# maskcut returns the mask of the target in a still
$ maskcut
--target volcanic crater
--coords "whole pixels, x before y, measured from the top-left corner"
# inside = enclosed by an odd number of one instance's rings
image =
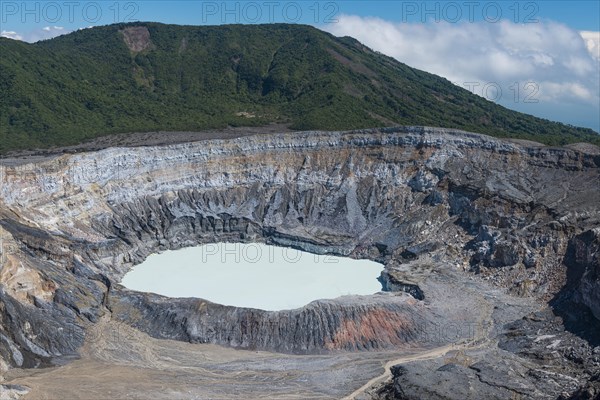
[[[443,385],[430,385],[440,374],[449,382],[472,382],[476,394],[490,398],[519,395],[542,399],[596,387],[599,366],[600,270],[598,258],[600,243],[600,155],[596,152],[504,140],[456,130],[424,127],[397,127],[340,132],[269,133],[158,146],[112,148],[84,153],[57,155],[30,162],[0,159],[0,232],[2,260],[0,295],[0,368],[9,379],[3,390],[30,390],[34,398],[43,384],[50,393],[61,393],[49,383],[52,373],[30,376],[21,368],[48,367],[55,374],[81,362],[81,371],[97,362],[115,374],[122,363],[152,370],[159,381],[186,363],[201,368],[231,372],[232,364],[216,366],[203,359],[187,360],[175,350],[187,342],[196,350],[212,345],[269,353],[253,361],[238,361],[251,371],[226,390],[245,387],[249,396],[264,394],[265,387],[246,388],[267,370],[281,378],[271,394],[309,380],[295,392],[300,396],[332,398],[344,397],[381,373],[381,362],[427,350],[451,358],[417,357],[409,365],[391,369],[392,380],[364,391],[377,398],[415,398],[426,387],[432,398],[467,398]],[[263,243],[307,251],[376,261],[386,265],[380,278],[384,291],[371,295],[318,300],[295,310],[272,311],[226,306],[198,298],[172,298],[130,290],[119,284],[123,276],[153,253],[218,242]],[[306,378],[309,368],[329,362],[338,366],[343,358],[355,372]],[[302,373],[285,363],[301,355],[309,366]],[[180,389],[211,397],[210,388],[181,384]],[[502,381],[507,369],[518,375],[519,385],[508,386]],[[129,336],[110,341],[110,327],[121,327]],[[140,356],[149,352],[163,364],[152,363]],[[145,351],[130,345],[143,336]],[[228,353],[232,360],[245,358],[245,353]],[[278,357],[275,365],[260,358]],[[143,393],[160,393],[146,386]]]

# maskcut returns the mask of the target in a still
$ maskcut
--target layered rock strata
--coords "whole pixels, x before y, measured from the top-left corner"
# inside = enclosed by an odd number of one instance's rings
[[[108,314],[155,337],[295,353],[323,353],[342,350],[390,349],[422,343],[423,325],[460,320],[462,310],[442,315],[426,305],[433,295],[419,286],[415,261],[422,260],[468,276],[474,274],[516,295],[550,303],[566,319],[587,313],[599,318],[598,229],[600,222],[600,156],[596,153],[512,142],[454,130],[416,127],[343,132],[310,132],[255,135],[229,140],[211,140],[157,147],[112,148],[94,152],[59,156],[48,160],[14,166],[0,165],[0,233],[2,240],[2,269],[0,273],[0,368],[43,366],[76,354],[86,334],[102,316]],[[390,293],[315,302],[301,309],[275,313],[221,306],[197,299],[172,299],[129,291],[118,284],[124,273],[152,253],[218,241],[258,241],[299,248],[310,252],[373,259],[387,264],[381,281]]]

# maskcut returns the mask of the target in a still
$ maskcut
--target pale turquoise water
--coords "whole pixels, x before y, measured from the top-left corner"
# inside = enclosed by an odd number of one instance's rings
[[[121,283],[127,288],[139,291],[151,292],[171,297],[198,297],[220,304],[269,310],[278,310],[298,308],[318,299],[329,299],[349,294],[364,295],[376,293],[382,289],[377,279],[383,268],[381,264],[366,260],[354,260],[350,258],[316,255],[289,248],[278,247],[261,244],[217,243],[152,255],[125,275]]]

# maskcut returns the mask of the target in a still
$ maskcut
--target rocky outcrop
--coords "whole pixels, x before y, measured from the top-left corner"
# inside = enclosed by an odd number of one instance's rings
[[[299,309],[275,312],[269,312],[261,310],[227,307],[197,299],[170,299],[150,294],[124,293],[116,295],[111,308],[113,316],[157,338],[183,340],[195,343],[212,343],[248,349],[269,349],[281,352],[302,354],[341,350],[349,351],[387,349],[407,345],[417,340],[420,333],[419,328],[425,325],[426,314],[409,301],[410,296],[377,295],[370,297],[347,296],[332,300],[319,300]]]
[[[587,384],[568,397],[568,400],[591,400],[596,399],[600,397],[600,375],[597,374],[589,380]],[[559,398],[559,400],[563,400],[564,398]]]
[[[569,249],[567,253],[565,262],[570,266],[571,276],[571,283],[575,286],[574,295],[577,301],[582,304],[588,306],[596,318],[600,320],[600,228],[595,228],[576,236],[571,240]]]
[[[528,314],[518,320],[505,324],[497,333],[498,347],[471,351],[459,351],[442,358],[394,366],[391,370],[392,378],[390,383],[379,388],[375,393],[375,397],[386,399],[416,400],[425,398],[442,400],[459,399],[508,399],[515,398],[538,399],[593,399],[597,390],[597,373],[600,369],[600,347],[594,347],[580,338],[564,329],[558,317],[548,310]]]
[[[0,385],[0,399],[5,400],[16,400],[29,392],[28,388],[18,385]]]
[[[384,291],[402,291],[408,293],[413,297],[418,300],[424,300],[424,295],[423,291],[418,284],[405,281],[402,280],[397,277],[392,270],[383,270],[379,278],[382,285]]]
[[[11,366],[36,366],[76,353],[85,333],[106,313],[155,337],[297,353],[394,348],[423,341],[422,324],[462,320],[456,302],[427,307],[443,290],[427,292],[414,276],[427,263],[467,275],[472,273],[516,295],[546,301],[567,298],[576,305],[574,315],[589,309],[598,317],[598,229],[600,225],[599,186],[588,183],[600,181],[600,156],[571,149],[523,145],[460,131],[415,127],[345,132],[309,132],[247,136],[231,140],[212,140],[157,147],[119,148],[57,157],[51,160],[16,166],[0,166],[0,233],[3,243],[0,295],[0,357]],[[277,313],[220,306],[197,299],[172,299],[129,291],[118,284],[124,273],[154,252],[217,241],[259,241],[311,251],[377,260],[387,265],[382,280],[387,290],[408,292],[314,302],[300,309]],[[469,381],[486,369],[446,367],[439,376],[455,371]]]

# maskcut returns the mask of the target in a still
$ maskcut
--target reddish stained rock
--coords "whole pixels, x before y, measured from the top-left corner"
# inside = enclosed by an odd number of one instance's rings
[[[357,319],[344,319],[341,323],[332,340],[325,344],[325,348],[329,350],[352,348],[368,348],[372,342],[387,343],[394,345],[405,344],[410,336],[414,327],[409,318],[400,313],[381,309],[375,309],[362,315]]]

